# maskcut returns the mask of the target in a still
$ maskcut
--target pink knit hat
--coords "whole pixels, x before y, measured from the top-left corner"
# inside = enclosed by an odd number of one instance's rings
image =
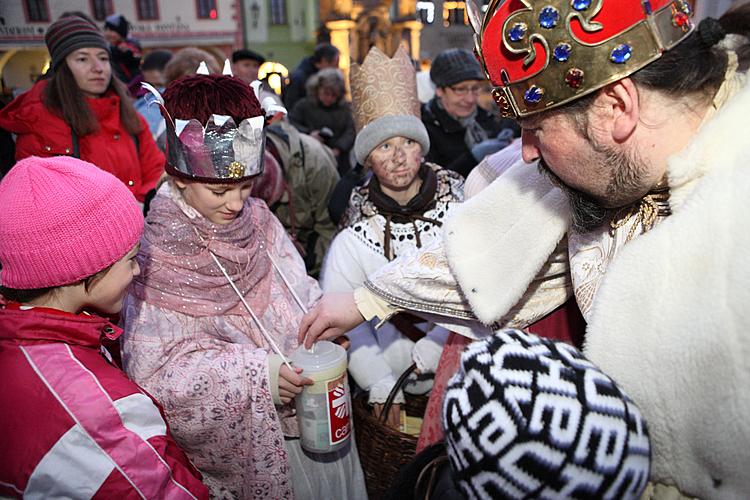
[[[48,158],[30,157],[18,162],[0,183],[0,205],[2,212],[0,219],[0,283],[5,287],[17,289],[33,289],[71,284],[93,275],[119,260],[139,241],[143,228],[143,217],[139,206],[133,196],[120,180],[92,164],[74,158],[61,156]]]

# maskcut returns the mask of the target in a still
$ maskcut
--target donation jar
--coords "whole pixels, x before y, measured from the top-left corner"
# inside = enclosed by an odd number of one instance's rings
[[[328,341],[319,341],[314,344],[310,351],[301,346],[290,356],[293,365],[303,369],[302,375],[314,381],[313,385],[305,386],[302,392],[295,397],[297,416],[301,438],[301,445],[306,451],[314,453],[325,453],[337,450],[346,444],[351,434],[351,405],[347,374],[347,355],[345,349],[338,345]]]

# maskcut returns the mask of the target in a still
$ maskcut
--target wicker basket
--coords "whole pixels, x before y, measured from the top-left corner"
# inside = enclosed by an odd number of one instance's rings
[[[407,378],[416,368],[415,363],[401,375],[385,403],[381,418],[374,417],[366,400],[367,393],[354,399],[353,412],[356,441],[365,478],[368,495],[373,500],[382,498],[394,480],[399,470],[414,457],[417,441],[417,437],[401,432],[386,425],[384,421],[398,391],[404,384]],[[423,417],[427,405],[428,397],[424,395],[418,396],[405,394],[406,402],[403,407],[409,417]]]

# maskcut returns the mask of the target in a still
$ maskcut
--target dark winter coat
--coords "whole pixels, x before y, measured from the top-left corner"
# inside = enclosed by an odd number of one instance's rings
[[[312,131],[319,130],[327,126],[334,134],[326,143],[329,147],[339,149],[345,156],[353,146],[356,133],[352,112],[348,104],[343,102],[330,107],[324,107],[314,98],[307,96],[297,102],[289,114],[289,118],[293,125],[300,131],[308,134]]]
[[[301,61],[298,66],[294,69],[290,75],[290,79],[289,84],[284,88],[283,102],[287,109],[292,110],[297,101],[306,96],[306,83],[308,79],[318,71],[313,62],[312,56],[308,56]]]
[[[465,129],[460,123],[437,104],[437,96],[422,106],[422,120],[427,130],[430,140],[430,150],[425,159],[448,169],[453,170],[466,177],[478,162],[472,155],[470,150],[464,143]],[[488,138],[493,138],[499,133],[502,127],[498,120],[482,108],[478,106],[476,120],[487,133]]]

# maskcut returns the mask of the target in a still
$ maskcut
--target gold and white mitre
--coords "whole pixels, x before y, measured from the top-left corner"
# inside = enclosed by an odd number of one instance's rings
[[[350,83],[354,118],[358,134],[356,138],[354,148],[357,161],[363,165],[371,151],[380,144],[392,137],[401,136],[410,138],[421,144],[424,155],[429,151],[429,137],[420,117],[420,104],[417,94],[416,75],[414,67],[404,48],[401,45],[391,59],[377,47],[372,48],[361,65],[354,63],[350,69]]]

